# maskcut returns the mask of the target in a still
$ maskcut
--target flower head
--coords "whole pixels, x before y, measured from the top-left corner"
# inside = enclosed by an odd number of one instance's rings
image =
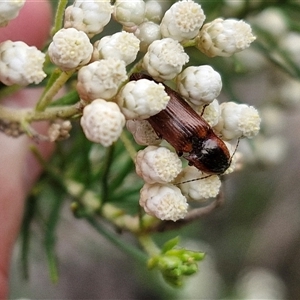
[[[94,0],[85,1],[83,0],[76,0],[72,5],[66,8],[65,13],[64,28],[74,28],[78,30],[83,31],[90,37],[103,31],[104,27],[111,19],[112,7],[109,0],[100,0],[102,1]]]
[[[117,92],[120,85],[127,79],[126,68],[124,61],[112,58],[107,58],[109,59],[105,59],[91,63],[81,68],[78,73],[78,80],[76,88],[79,94],[80,98],[86,102],[92,101],[98,98],[108,100],[115,96]]]
[[[134,33],[136,37],[140,40],[140,51],[142,52],[146,52],[149,46],[153,41],[161,39],[161,34],[159,25],[153,22],[149,21],[140,24],[137,28]]]
[[[126,27],[132,27],[140,24],[144,21],[145,13],[145,2],[142,0],[129,1],[123,0],[116,0],[114,6],[113,17],[114,15],[115,20],[121,24]]]
[[[125,124],[125,118],[121,112],[117,104],[113,102],[108,102],[102,99],[98,99],[85,106],[80,122],[83,130],[86,136],[90,141],[102,144],[103,146],[107,147],[117,140],[121,134],[123,128]]]
[[[126,84],[117,95],[117,102],[121,108],[122,112],[126,117],[126,119],[146,119],[156,114],[162,110],[166,108],[167,105],[170,98],[168,94],[166,93],[163,84],[158,84],[151,80],[145,79],[141,79],[136,81],[131,81]]]
[[[178,185],[183,195],[187,197],[190,200],[198,201],[204,199],[216,197],[220,191],[221,183],[220,179],[218,175],[208,175],[200,171],[192,166],[188,166],[184,168],[175,181]]]
[[[139,48],[140,41],[133,33],[129,33],[124,31],[113,34],[113,35],[109,36],[105,36],[99,41],[95,43],[95,48],[99,53],[99,57],[104,59],[113,58],[125,61],[126,66],[127,65],[133,62],[136,58]]]
[[[45,54],[40,51],[34,46],[29,46],[23,42],[13,42],[9,40],[0,44],[0,81],[7,85],[11,85],[16,84],[23,86],[33,83],[37,84],[41,82],[46,76],[43,70],[43,66],[45,59]]]
[[[145,182],[152,184],[153,183],[166,183],[170,182],[175,179],[180,172],[182,168],[182,164],[177,154],[164,147],[149,146],[144,149],[138,152],[135,160],[136,172],[139,176],[143,178]]]
[[[182,41],[188,39],[193,39],[198,33],[205,19],[205,15],[200,5],[190,0],[185,0],[174,3],[166,12],[162,20],[160,25],[161,31],[163,37],[169,37],[179,41]]]
[[[49,56],[52,62],[59,67],[64,71],[71,70],[83,65],[87,64],[90,60],[92,55],[93,47],[87,35],[83,31],[79,31],[74,28],[69,28],[65,29],[61,29],[53,36],[53,40],[49,46],[48,51]]]
[[[188,62],[189,56],[184,52],[184,48],[178,42],[171,38],[164,38],[164,39],[153,41],[149,46],[146,54],[143,59],[143,68],[147,70],[150,75],[157,81],[170,80],[180,73],[184,64]]]
[[[196,106],[210,103],[220,94],[222,87],[222,83],[220,74],[214,70],[211,66],[207,65],[200,66],[192,66],[188,67],[181,73],[177,77],[177,86],[180,93],[183,97],[185,97]]]
[[[213,127],[218,123],[220,116],[220,107],[219,103],[217,99],[216,99],[209,104],[210,105],[205,106],[204,112],[203,110],[203,106],[200,106],[199,109],[196,110],[198,114],[202,114],[203,119],[212,127]]]
[[[180,189],[172,185],[168,184],[150,184],[146,183],[143,187],[140,192],[140,198],[139,203],[144,209],[147,214],[154,216],[162,220],[169,220],[176,221],[185,217],[188,209],[188,205],[185,197],[181,194]]]
[[[25,3],[25,0],[17,0],[13,1],[9,0],[4,0],[0,1],[0,27],[3,27],[7,25],[9,21],[17,17],[19,13],[19,12]]]
[[[196,39],[196,45],[199,50],[205,54],[210,57],[219,56],[223,56],[228,57],[235,53],[243,50],[249,47],[249,46],[255,39],[252,33],[250,25],[241,20],[229,19],[224,20],[219,18],[211,22],[204,25],[200,31]]]
[[[244,137],[252,138],[259,132],[261,120],[257,110],[253,106],[249,106],[245,104],[239,104],[232,102],[225,102],[220,105],[221,110],[221,114],[220,119],[218,123],[214,128],[222,137],[223,139],[228,140]]]
[[[67,138],[71,135],[69,133],[72,128],[72,125],[70,121],[68,120],[61,120],[59,119],[52,123],[48,129],[48,132],[49,140],[52,142],[59,140],[62,140]]]
[[[145,4],[145,20],[143,21],[150,21],[155,23],[159,23],[160,22],[163,15],[163,8],[160,2],[156,0],[148,0]]]

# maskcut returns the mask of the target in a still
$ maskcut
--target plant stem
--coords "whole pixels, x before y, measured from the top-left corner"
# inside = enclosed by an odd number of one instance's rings
[[[160,250],[157,246],[153,240],[150,235],[146,234],[142,235],[141,234],[138,238],[140,243],[148,255],[151,257],[155,256],[160,254],[161,251]]]
[[[122,141],[126,149],[133,161],[135,160],[136,152],[135,148],[133,147],[131,142],[126,135],[124,131],[124,129],[120,137],[120,138]]]
[[[34,111],[31,109],[24,109],[18,110],[6,107],[0,105],[0,119],[12,122],[17,122],[21,123],[25,121],[29,123],[33,121],[49,120],[53,120],[59,118],[68,118],[72,117],[76,115],[80,112],[81,108],[80,104],[79,103],[69,106],[51,107],[44,111]]]
[[[87,221],[100,233],[111,242],[125,252],[126,252],[138,260],[142,263],[145,264],[147,257],[145,254],[136,248],[124,242],[111,233],[103,226],[93,218],[87,218]]]
[[[73,71],[63,72],[60,75],[46,93],[42,95],[36,106],[36,111],[44,111],[47,106],[52,102],[54,96],[55,96],[65,83],[72,75],[75,71],[76,70],[71,70]]]
[[[66,4],[67,6],[68,0],[60,0],[57,7],[56,12],[54,25],[51,31],[51,36],[53,36],[58,30],[62,28],[62,23],[64,15]]]

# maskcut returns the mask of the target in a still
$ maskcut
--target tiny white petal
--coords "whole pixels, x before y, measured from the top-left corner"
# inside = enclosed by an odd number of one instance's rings
[[[23,86],[33,83],[37,84],[41,82],[46,76],[43,70],[43,66],[45,59],[45,54],[40,51],[34,46],[29,46],[23,42],[19,41],[15,42],[8,40],[0,44],[0,81],[7,85],[17,84]]]
[[[83,130],[87,138],[88,139],[93,142],[99,143],[106,147],[110,146],[114,142],[118,139],[122,132],[122,130],[125,124],[125,118],[121,112],[117,104],[113,102],[108,102],[104,100],[100,99],[96,99],[91,103],[85,106],[80,122]]]
[[[87,102],[93,101],[95,99],[99,98],[103,99],[108,100],[115,96],[118,91],[119,87],[127,78],[126,67],[124,61],[119,60],[111,58],[93,62],[81,68],[78,73],[78,79],[76,88],[79,94],[80,98]]]
[[[72,70],[78,67],[86,64],[90,61],[93,51],[93,47],[87,35],[83,31],[79,31],[74,28],[69,28],[65,29],[61,29],[53,36],[53,40],[49,46],[48,51],[49,56],[52,62],[59,67],[64,71]]]
[[[137,81],[131,81],[126,84],[117,95],[117,102],[126,118],[127,119],[146,119],[155,114],[166,108],[167,105],[170,98],[168,94],[166,93],[163,84],[158,84],[151,80],[145,79],[141,79]]]
[[[83,31],[90,37],[103,31],[104,27],[111,19],[112,7],[109,0],[91,0],[87,1],[83,0],[76,0],[72,5],[66,8],[65,13],[64,28],[74,28],[78,30]]]
[[[166,183],[170,182],[175,179],[177,175],[181,172],[182,168],[182,164],[177,154],[164,147],[149,146],[144,149],[139,151],[138,152],[135,160],[136,168],[136,172],[145,182],[150,183]]]
[[[200,5],[190,0],[185,0],[174,3],[166,12],[164,16],[160,25],[161,31],[163,37],[170,37],[176,40],[181,41],[189,39],[193,39],[198,33],[205,19],[204,13]]]
[[[136,120],[127,120],[126,125],[127,129],[131,132],[137,144],[142,145],[156,145],[160,144],[161,140],[157,135],[153,128],[147,120],[140,120],[134,119]]]
[[[229,19],[224,20],[219,18],[211,22],[204,25],[200,31],[196,39],[196,45],[199,50],[205,54],[210,57],[219,56],[223,56],[228,57],[235,53],[243,50],[249,47],[251,43],[255,40],[255,38],[252,33],[250,25],[241,20]]]
[[[207,65],[203,65],[201,66],[192,66],[188,67],[181,73],[177,77],[177,86],[179,91],[182,96],[187,98],[191,102],[195,105],[200,105],[207,104],[211,103],[214,99],[218,97],[221,91],[222,87],[222,82],[220,74],[214,70],[211,66]]]
[[[147,214],[154,216],[162,220],[169,220],[176,221],[185,217],[187,213],[188,209],[188,205],[186,199],[180,191],[180,189],[170,184],[150,184],[146,183],[143,187],[140,192],[140,198],[139,203],[144,209]]]
[[[143,67],[156,81],[170,80],[172,79],[181,72],[183,65],[189,61],[189,57],[184,51],[184,49],[180,43],[170,38],[164,38],[164,39],[153,41],[149,46],[147,52],[143,58]]]

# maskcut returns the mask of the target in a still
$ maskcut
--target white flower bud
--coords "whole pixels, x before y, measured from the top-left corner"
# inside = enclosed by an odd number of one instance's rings
[[[3,27],[7,25],[9,21],[17,17],[21,9],[25,3],[25,0],[17,0],[13,1],[9,0],[3,0],[1,1],[0,2],[0,27]]]
[[[117,104],[113,102],[108,102],[102,99],[98,99],[85,106],[80,122],[83,130],[88,140],[94,142],[99,143],[106,147],[110,146],[114,142],[118,139],[122,132],[122,130],[125,124],[125,116],[121,113]]]
[[[134,33],[136,37],[140,40],[140,51],[142,52],[146,52],[149,46],[153,41],[161,39],[161,34],[159,25],[149,21],[150,22],[144,22],[138,26],[135,32]]]
[[[89,37],[91,37],[103,31],[105,25],[110,21],[112,12],[112,7],[109,0],[91,0],[87,1],[83,0],[76,0],[72,5],[66,8],[65,13],[64,28],[74,28],[81,31],[85,32]]]
[[[78,79],[76,88],[81,99],[82,99],[86,102],[94,101],[92,100],[99,98],[103,99],[108,100],[115,96],[117,92],[119,87],[127,78],[126,67],[124,61],[108,58],[110,59],[105,59],[91,63],[81,68],[78,73]]]
[[[48,129],[48,133],[49,141],[53,142],[57,140],[61,140],[66,139],[71,135],[69,133],[72,128],[72,125],[70,121],[68,120],[56,120],[56,121],[52,123]]]
[[[182,168],[182,163],[177,154],[164,147],[149,146],[144,149],[139,151],[138,152],[136,158],[135,157],[136,172],[144,181],[151,184],[156,183],[166,183],[170,182],[175,179],[177,175],[181,172]]]
[[[157,135],[153,128],[147,120],[140,120],[134,119],[136,120],[127,120],[126,125],[127,129],[131,132],[137,144],[142,145],[159,145],[161,141],[161,140]]]
[[[119,59],[124,61],[126,65],[132,63],[136,58],[139,48],[140,41],[133,33],[129,33],[124,31],[118,32],[110,36],[105,36],[99,41],[95,43],[95,49],[99,51],[99,57],[104,59],[111,58]]]
[[[160,24],[162,36],[165,37],[170,37],[176,40],[181,41],[189,39],[193,39],[198,33],[206,17],[200,5],[190,0],[185,0],[174,3],[166,12]]]
[[[220,74],[214,70],[211,66],[207,65],[200,66],[192,66],[188,67],[181,73],[177,77],[177,87],[179,91],[182,96],[187,98],[190,102],[197,106],[211,103],[216,97],[218,97],[222,88],[222,82]]]
[[[204,111],[203,110],[203,107],[204,106],[200,106],[200,107],[196,109],[197,113],[200,114],[207,123],[212,127],[214,127],[218,122],[221,114],[220,107],[219,103],[217,99],[216,99],[209,104],[210,105],[205,106]],[[202,115],[201,115],[202,111],[204,112],[203,113]]]
[[[61,70],[66,71],[74,69],[78,67],[86,64],[90,61],[93,50],[93,47],[87,35],[83,31],[79,31],[74,28],[68,28],[66,29],[61,29],[53,36],[53,40],[49,46],[48,51],[49,56],[52,62],[59,67]]]
[[[251,43],[255,40],[255,38],[252,33],[250,25],[241,20],[229,19],[224,20],[219,18],[211,22],[204,25],[198,35],[196,39],[196,46],[198,49],[209,57],[220,56],[228,57],[249,47]]]
[[[43,70],[43,66],[45,59],[45,54],[40,51],[34,46],[29,46],[23,42],[19,41],[15,42],[8,40],[0,44],[0,81],[6,85],[10,85],[17,84],[23,86],[33,83],[37,84],[41,82],[46,76]]]
[[[170,98],[168,94],[166,93],[163,85],[147,79],[141,79],[137,81],[131,81],[126,84],[117,95],[117,102],[119,105],[123,114],[125,115],[126,119],[146,119],[156,114],[162,110],[166,108],[167,105]]]
[[[143,187],[140,192],[140,198],[139,203],[144,209],[146,213],[159,219],[164,220],[169,220],[176,221],[185,217],[187,213],[188,209],[188,205],[186,199],[182,194],[179,188],[169,184],[165,185],[161,184],[150,184],[146,183]]]
[[[160,2],[155,0],[150,0],[145,3],[145,20],[155,22],[153,23],[158,23],[160,22],[163,15],[163,8]]]
[[[175,181],[180,189],[183,195],[187,197],[187,199],[192,200],[198,201],[204,199],[216,197],[219,193],[221,185],[221,181],[218,175],[208,175],[200,171],[196,168],[192,166],[188,166],[184,168]],[[190,182],[184,182],[188,180]]]
[[[253,106],[249,106],[245,104],[239,104],[232,102],[225,102],[220,105],[221,113],[220,119],[218,124],[213,128],[226,140],[230,140],[239,138],[244,137],[252,138],[259,132],[261,120],[257,110]]]
[[[116,0],[114,7],[113,15],[116,21],[126,27],[132,27],[140,24],[144,21],[145,11],[145,2],[142,0],[129,1],[125,0]]]
[[[143,59],[142,67],[146,70],[156,81],[170,80],[172,79],[181,72],[183,65],[189,61],[189,56],[184,52],[184,48],[176,41],[171,38],[166,38],[154,41],[149,45],[148,50]]]

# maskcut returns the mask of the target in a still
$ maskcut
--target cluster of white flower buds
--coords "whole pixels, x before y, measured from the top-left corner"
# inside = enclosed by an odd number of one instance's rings
[[[109,0],[97,1],[77,0],[65,10],[64,28],[55,33],[48,50],[49,59],[62,71],[78,71],[77,91],[84,107],[80,123],[87,138],[106,147],[118,140],[127,119],[127,128],[134,136],[137,143],[149,146],[136,154],[136,172],[147,182],[141,191],[140,203],[147,213],[161,219],[174,221],[184,218],[188,210],[188,201],[205,199],[217,196],[221,183],[218,175],[209,176],[194,167],[182,168],[182,163],[177,154],[159,145],[161,139],[146,120],[166,109],[171,97],[160,82],[171,80],[176,82],[177,90],[208,123],[219,137],[228,141],[235,141],[242,137],[250,138],[256,135],[259,129],[260,121],[257,110],[244,104],[226,103],[219,104],[217,99],[222,87],[221,75],[208,65],[183,67],[190,60],[183,47],[187,41],[209,57],[218,56],[229,56],[248,47],[255,38],[251,32],[251,27],[243,21],[218,19],[204,25],[205,17],[201,5],[191,0],[183,0],[175,3],[164,13],[159,1],[130,1],[116,0],[112,6]],[[8,85],[38,83],[45,77],[42,67],[44,57],[42,53],[33,52],[32,48],[8,41],[0,45],[0,81]],[[103,37],[92,44],[90,38],[101,32],[112,17],[121,24],[123,31]],[[143,79],[128,81],[126,66],[135,62],[139,51],[145,54],[132,70],[147,73],[155,80]],[[204,178],[199,181],[190,181],[200,177]]]

